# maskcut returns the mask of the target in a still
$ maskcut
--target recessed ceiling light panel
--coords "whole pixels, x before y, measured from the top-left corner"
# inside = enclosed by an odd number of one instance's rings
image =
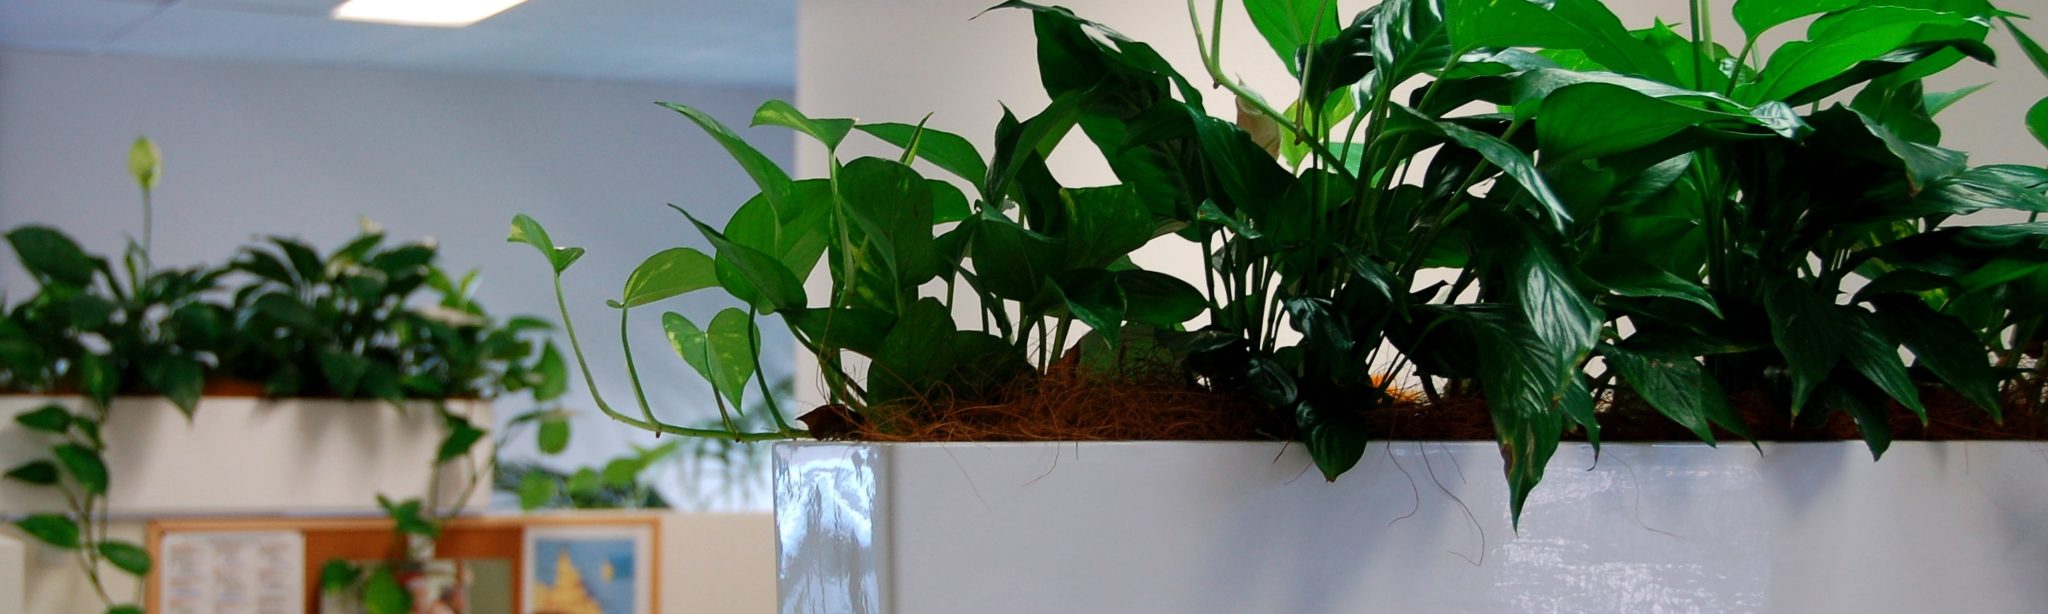
[[[333,9],[332,17],[338,20],[432,27],[463,27],[479,22],[520,4],[526,0],[347,0]]]

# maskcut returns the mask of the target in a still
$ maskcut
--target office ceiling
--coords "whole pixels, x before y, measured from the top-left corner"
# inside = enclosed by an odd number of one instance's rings
[[[277,63],[639,83],[792,87],[794,79],[795,0],[532,0],[468,28],[440,29],[335,21],[327,13],[340,0],[0,0],[0,48],[76,54],[113,54],[222,61]]]

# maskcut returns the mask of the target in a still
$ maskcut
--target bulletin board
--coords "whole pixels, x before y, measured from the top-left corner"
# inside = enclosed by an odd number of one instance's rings
[[[253,596],[275,599],[282,590],[298,591],[304,612],[315,612],[320,601],[320,570],[328,560],[389,560],[403,548],[389,519],[375,518],[278,517],[274,518],[203,518],[155,520],[148,525],[147,546],[157,565],[147,580],[146,607],[150,613],[166,613],[165,583],[200,575],[244,571],[256,584],[243,587]],[[436,547],[437,558],[466,560],[487,559],[509,561],[512,566],[512,598],[514,612],[526,612],[527,580],[539,571],[531,567],[533,536],[584,535],[636,535],[640,555],[634,561],[633,577],[640,582],[631,611],[651,612],[658,598],[660,517],[653,514],[567,513],[561,514],[467,517],[448,522]]]

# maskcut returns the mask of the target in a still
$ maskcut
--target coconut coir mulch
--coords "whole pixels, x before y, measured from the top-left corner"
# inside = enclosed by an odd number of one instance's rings
[[[822,407],[802,417],[817,438],[886,442],[981,441],[1222,440],[1270,440],[1294,438],[1293,418],[1247,395],[1218,392],[1184,380],[1088,377],[1073,370],[1056,368],[1045,375],[1022,382],[976,402],[935,398],[910,406],[876,408],[859,416],[839,406]],[[1959,396],[1943,389],[1922,391],[1929,413],[1928,425],[1899,406],[1890,413],[1893,435],[1896,440],[2048,440],[2048,413],[2026,402],[2020,392],[2008,396],[2002,425]],[[1451,395],[1432,401],[1403,392],[1392,405],[1365,411],[1371,437],[1378,439],[1423,440],[1494,440],[1493,423],[1485,400],[1469,395]],[[1846,413],[1837,413],[1820,426],[1805,427],[1792,425],[1788,412],[1764,393],[1739,393],[1730,398],[1757,440],[1790,441],[1860,440],[1857,423]],[[1602,441],[1694,441],[1697,437],[1634,398],[1609,399],[1598,410]],[[1741,441],[1739,436],[1716,428],[1717,441]],[[1583,441],[1585,433],[1575,427],[1565,439]]]

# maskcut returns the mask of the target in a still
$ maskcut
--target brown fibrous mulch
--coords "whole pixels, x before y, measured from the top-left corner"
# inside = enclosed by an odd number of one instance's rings
[[[840,406],[825,406],[806,418],[838,426],[813,431],[820,438],[888,442],[1176,440],[1278,440],[1295,438],[1294,418],[1249,395],[1217,391],[1192,381],[1169,377],[1093,376],[1059,366],[978,399],[929,398],[916,403],[872,408],[856,416]],[[1922,399],[1929,411],[1926,423],[1896,404],[1888,415],[1895,440],[2048,440],[2048,413],[2028,401],[2023,391],[2037,389],[2023,382],[2009,388],[2002,423],[1960,396],[1940,387],[1923,388]],[[1395,390],[1392,401],[1361,410],[1371,438],[1407,440],[1494,440],[1494,423],[1486,401],[1474,394],[1452,394],[1429,399],[1417,392]],[[1765,392],[1738,392],[1729,397],[1754,439],[1773,441],[1862,440],[1858,425],[1847,412],[1837,412],[1820,425],[1796,425],[1781,402]],[[1696,441],[1698,437],[1637,399],[1609,394],[1596,409],[1601,441]],[[1713,430],[1717,441],[1742,441],[1742,436],[1717,427]],[[1586,431],[1574,424],[1565,435],[1566,440],[1586,440]]]

